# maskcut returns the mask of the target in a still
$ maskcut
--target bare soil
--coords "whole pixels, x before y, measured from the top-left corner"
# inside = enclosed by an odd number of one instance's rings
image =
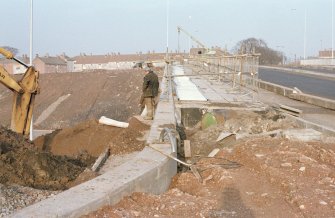
[[[36,101],[34,109],[34,121],[38,121],[43,112],[48,112],[48,116],[44,117],[43,122],[33,126],[37,129],[50,129],[54,130],[72,126],[90,120],[97,120],[102,116],[121,121],[127,121],[131,116],[139,114],[140,110],[138,106],[144,74],[142,70],[131,70],[99,71],[80,73],[44,74],[40,75],[40,94],[36,96]],[[10,123],[12,102],[12,93],[4,86],[0,84],[0,103],[1,107],[0,114],[0,122],[2,126],[9,127]],[[55,108],[51,107],[53,103],[65,96],[69,96]]]
[[[84,170],[88,163],[79,158],[75,160],[64,156],[57,156],[47,152],[41,152],[37,150],[34,144],[25,139],[20,135],[1,127],[0,132],[0,144],[1,148],[0,157],[0,183],[5,185],[16,184],[41,189],[59,190],[66,189],[68,183],[72,181]]]
[[[94,120],[79,124],[71,128],[66,128],[62,130],[56,131],[48,135],[37,138],[34,143],[11,131],[4,128],[0,128],[0,173],[1,171],[0,183],[5,184],[16,184],[33,187],[33,188],[55,190],[64,189],[78,184],[77,176],[81,183],[98,175],[86,169],[92,167],[95,160],[106,148],[110,148],[110,153],[114,155],[125,154],[142,150],[146,143],[137,139],[143,136],[142,131],[149,129],[146,125],[141,123],[135,118],[131,118],[129,127],[125,129],[98,124],[98,122]]]
[[[50,134],[39,137],[32,142],[8,129],[10,117],[12,94],[4,87],[0,86],[0,101],[1,105],[0,116],[0,123],[5,126],[0,128],[0,183],[6,185],[12,185],[16,184],[40,189],[63,190],[98,175],[89,170],[95,160],[105,149],[109,148],[112,155],[125,154],[142,150],[144,146],[144,141],[140,139],[149,127],[131,116],[139,113],[138,104],[141,92],[140,88],[143,80],[143,72],[139,70],[130,70],[128,71],[100,71],[85,73],[43,74],[40,79],[41,94],[37,96],[34,112],[34,120],[40,120],[39,125],[34,125],[34,129],[56,129]],[[117,120],[129,122],[129,127],[125,129],[99,124],[98,120],[102,115]],[[69,96],[55,106],[55,103],[61,96]],[[42,115],[44,119],[37,119]]]
[[[113,206],[107,206],[85,217],[244,217],[334,217],[335,211],[335,141],[330,138],[333,143],[325,143],[321,141],[304,142],[296,140],[289,140],[279,135],[259,136],[260,133],[276,130],[297,127],[294,123],[286,122],[285,116],[272,111],[268,111],[264,113],[254,113],[250,112],[233,114],[223,123],[202,130],[198,128],[186,131],[191,142],[192,147],[195,151],[191,160],[195,165],[202,179],[200,180],[189,170],[176,174],[168,191],[160,195],[155,195],[144,193],[135,193]],[[230,140],[216,141],[220,133],[227,130],[249,136],[234,141]],[[215,148],[221,149],[216,156],[210,158],[206,155]]]
[[[284,115],[270,110],[263,113],[244,112],[246,113],[228,112],[221,117],[220,113],[216,114],[221,123],[206,129],[196,127],[186,130],[187,138],[191,141],[193,158],[189,159],[196,167],[201,176],[201,181],[187,168],[175,175],[168,191],[160,196],[144,193],[135,193],[125,198],[115,205],[102,208],[86,217],[335,217],[335,139],[330,137],[323,141],[306,141],[288,140],[279,134],[261,135],[266,132],[300,127],[286,119]],[[129,153],[143,149],[144,143],[142,137],[148,127],[134,118],[128,119],[139,112],[138,103],[143,76],[142,71],[127,71],[56,74],[41,75],[41,93],[37,98],[34,116],[36,121],[42,116],[41,122],[34,128],[57,130],[51,134],[37,139],[34,144],[7,129],[9,125],[12,96],[10,91],[0,85],[0,123],[7,128],[0,128],[0,183],[7,185],[18,184],[42,189],[59,190],[65,189],[97,175],[87,170],[97,156],[108,146],[114,155]],[[130,128],[124,129],[101,125],[96,121],[102,116],[130,123]],[[218,136],[223,132],[241,134],[242,138],[217,141]],[[216,147],[221,150],[211,159],[206,156]],[[67,95],[65,101],[58,100]],[[59,105],[51,107],[57,101]]]
[[[100,124],[99,124],[97,120],[92,120],[78,124],[72,127],[61,129],[47,135],[39,137],[34,140],[34,144],[40,149],[44,151],[49,151],[56,155],[63,155],[74,158],[83,155],[88,155],[96,158],[108,148],[110,148],[110,154],[115,155],[130,153],[134,151],[138,151],[143,149],[146,142],[136,139],[142,137],[144,132],[150,127],[142,123],[137,118],[132,117],[129,121],[129,128],[121,128]]]

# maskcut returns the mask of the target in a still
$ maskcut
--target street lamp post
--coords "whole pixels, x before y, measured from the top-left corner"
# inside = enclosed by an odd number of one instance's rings
[[[166,15],[166,58],[168,58],[169,48],[169,6],[170,8],[169,4],[169,0],[167,0]]]
[[[334,59],[334,0],[332,0],[332,59]]]
[[[285,61],[284,60],[284,51],[283,53],[282,49],[286,48],[283,46],[276,46],[276,47],[281,49],[281,59],[282,64],[283,66]]]
[[[306,59],[306,52],[307,36],[307,7],[305,7],[304,20],[304,27],[303,42],[303,58]],[[291,11],[297,11],[297,9],[296,8],[292,8]]]
[[[188,41],[189,51],[190,53],[191,47],[191,36],[189,36]],[[191,15],[188,17],[189,19],[189,29],[192,29],[190,27],[191,27],[190,23],[191,25],[191,17],[192,19]]]
[[[30,62],[30,66],[34,65],[33,64],[32,62],[33,58],[32,60],[33,52],[33,0],[30,0],[30,35],[29,33],[30,41],[29,39],[30,43],[30,52],[29,56]],[[32,115],[30,126],[30,131],[29,138],[32,142],[33,138],[33,117]]]
[[[305,8],[305,17],[304,21],[305,19],[304,26],[304,59],[306,59],[306,49],[307,37],[307,33],[306,35],[307,31],[307,8]]]

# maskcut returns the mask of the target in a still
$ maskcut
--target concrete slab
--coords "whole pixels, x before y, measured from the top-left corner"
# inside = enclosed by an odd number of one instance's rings
[[[285,138],[302,141],[320,141],[321,139],[322,133],[313,129],[287,129],[289,130],[284,130],[282,133]]]

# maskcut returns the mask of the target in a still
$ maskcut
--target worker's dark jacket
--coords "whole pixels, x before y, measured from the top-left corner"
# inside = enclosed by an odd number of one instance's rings
[[[143,80],[143,88],[142,86],[143,95],[144,99],[146,97],[156,97],[158,94],[159,85],[158,76],[152,71],[151,71],[146,75],[145,76]]]

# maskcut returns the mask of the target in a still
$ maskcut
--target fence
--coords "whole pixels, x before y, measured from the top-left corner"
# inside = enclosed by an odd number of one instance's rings
[[[188,61],[189,63],[198,69],[198,74],[200,75],[205,72],[206,75],[211,75],[219,81],[231,88],[232,92],[239,93],[242,95],[253,95],[254,93],[258,93],[258,74],[259,58],[259,54],[241,54],[239,55],[222,55],[218,56],[208,55],[198,55],[191,57]]]

